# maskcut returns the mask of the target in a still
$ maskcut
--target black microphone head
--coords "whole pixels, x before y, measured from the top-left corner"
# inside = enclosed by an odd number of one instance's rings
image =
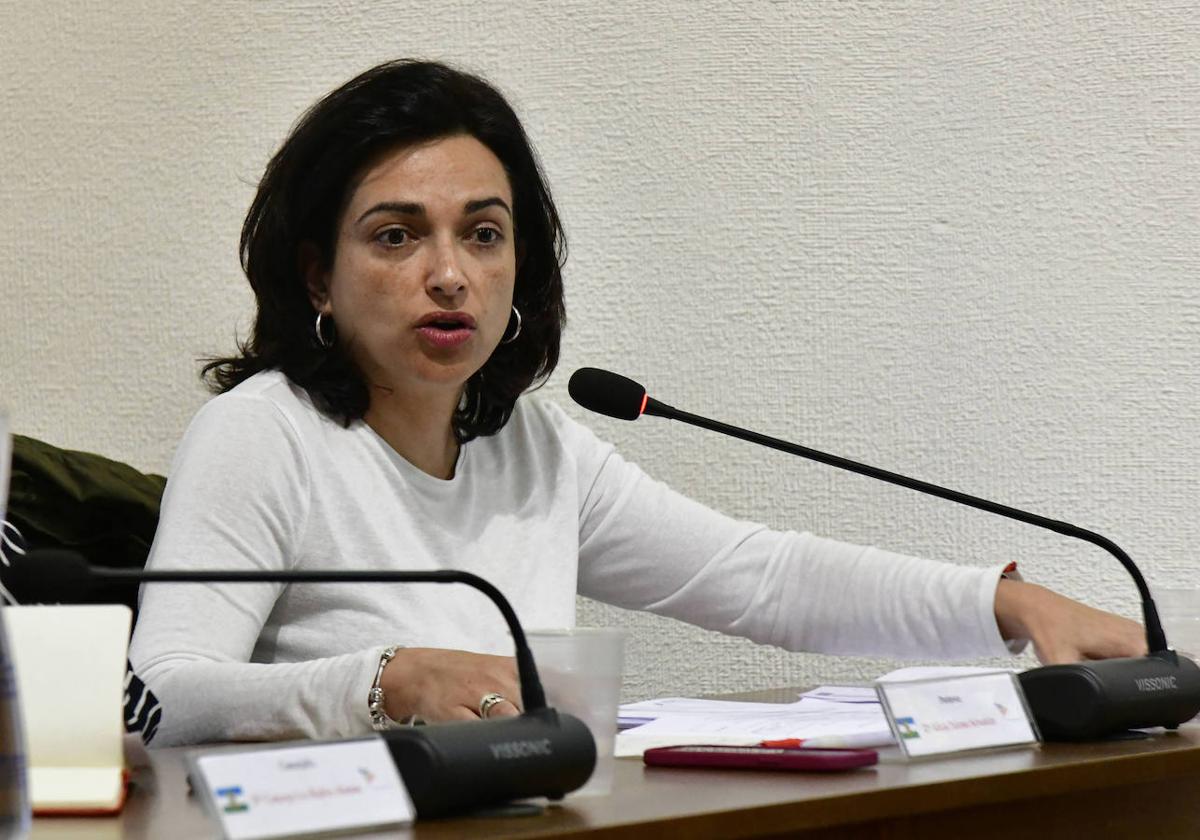
[[[582,407],[614,418],[633,421],[639,418],[643,412],[647,399],[646,389],[640,384],[621,375],[600,369],[585,367],[575,371],[569,380],[568,389],[570,396]]]
[[[0,566],[0,579],[20,602],[39,603],[74,603],[85,601],[93,586],[93,578],[91,569],[83,555],[75,551],[60,549],[30,550],[26,555],[15,555],[9,558],[8,568]]]

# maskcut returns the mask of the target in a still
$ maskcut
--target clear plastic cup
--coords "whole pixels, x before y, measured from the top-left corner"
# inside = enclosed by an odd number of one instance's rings
[[[595,770],[585,785],[570,796],[586,796],[607,795],[611,790],[615,766],[614,751],[623,664],[625,631],[614,628],[575,628],[571,629],[527,631],[526,635],[550,706],[580,719],[591,731],[596,742],[597,758]]]
[[[1200,662],[1200,588],[1156,588],[1152,592],[1169,646],[1182,655]]]

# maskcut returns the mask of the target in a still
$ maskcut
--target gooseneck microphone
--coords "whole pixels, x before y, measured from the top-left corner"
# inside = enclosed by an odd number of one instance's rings
[[[1047,666],[1028,670],[1019,677],[1044,739],[1052,740],[1089,740],[1131,729],[1161,726],[1172,728],[1200,713],[1200,667],[1169,649],[1151,593],[1139,569],[1120,547],[1100,534],[1063,522],[689,413],[677,409],[650,397],[642,385],[616,373],[594,368],[581,368],[572,375],[568,388],[571,397],[584,408],[618,419],[635,420],[644,414],[680,421],[1029,524],[1092,543],[1114,555],[1132,577],[1141,597],[1149,656]]]
[[[420,819],[468,811],[517,799],[544,796],[555,800],[582,786],[594,771],[597,747],[589,729],[577,718],[547,706],[536,665],[515,611],[499,589],[482,577],[460,570],[401,571],[397,570],[226,571],[216,570],[154,570],[92,566],[76,551],[44,549],[13,558],[2,579],[37,601],[69,601],[101,581],[190,583],[455,583],[468,585],[486,594],[502,613],[514,640],[523,711],[520,716],[402,728],[381,733],[412,799]]]

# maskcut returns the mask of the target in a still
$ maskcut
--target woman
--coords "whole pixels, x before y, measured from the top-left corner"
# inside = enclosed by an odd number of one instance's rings
[[[554,370],[563,322],[562,233],[552,201],[520,123],[500,94],[481,80],[435,63],[393,62],[372,69],[330,94],[306,114],[269,164],[242,231],[241,259],[259,303],[254,332],[239,354],[206,367],[220,394],[197,414],[177,452],[150,561],[153,568],[461,568],[498,584],[527,627],[572,626],[576,592],[624,607],[646,609],[788,649],[946,658],[1001,654],[1007,640],[1032,639],[1043,661],[1137,654],[1144,648],[1139,625],[988,570],[950,566],[730,520],[655,483],[549,402],[520,395]],[[164,707],[156,746],[214,740],[347,736],[415,717],[438,721],[517,713],[519,696],[508,634],[490,602],[463,587],[345,585],[148,586],[130,658]]]

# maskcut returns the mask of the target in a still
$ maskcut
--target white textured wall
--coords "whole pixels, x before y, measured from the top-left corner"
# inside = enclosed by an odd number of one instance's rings
[[[666,402],[1093,527],[1121,542],[1158,583],[1196,578],[1200,318],[1200,14],[1190,2],[870,4],[667,2],[498,4],[447,2],[21,4],[0,10],[0,394],[20,431],[163,470],[188,418],[203,400],[195,358],[228,351],[252,310],[235,255],[240,222],[264,163],[299,112],[319,95],[376,61],[409,54],[450,60],[489,76],[511,95],[543,156],[572,240],[568,276],[571,323],[562,366],[548,387],[559,396],[576,365],[611,366],[641,378]],[[632,426],[595,419],[593,425],[656,476],[731,514],[970,564],[1019,558],[1029,576],[1130,614],[1134,590],[1116,564],[1093,548],[800,461],[652,420]],[[691,692],[873,675],[883,663],[787,654],[586,602],[580,620],[633,627],[626,695]]]

